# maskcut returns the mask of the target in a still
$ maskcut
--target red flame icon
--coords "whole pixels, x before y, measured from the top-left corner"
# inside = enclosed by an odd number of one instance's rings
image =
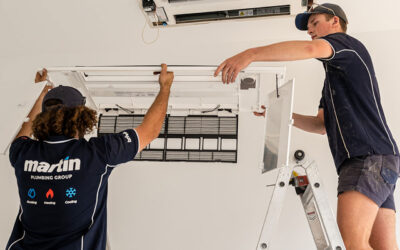
[[[53,199],[54,195],[54,193],[52,189],[49,189],[47,193],[46,194],[46,198],[48,199],[50,199],[48,198]]]

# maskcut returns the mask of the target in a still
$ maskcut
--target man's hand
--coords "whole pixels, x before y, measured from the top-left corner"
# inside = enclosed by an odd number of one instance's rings
[[[47,79],[47,71],[48,70],[44,69],[43,68],[42,73],[39,71],[36,73],[35,82],[36,83],[44,81],[48,80]]]
[[[28,115],[29,120],[28,121],[23,123],[21,128],[19,132],[17,134],[15,138],[15,139],[19,137],[24,136],[30,137],[32,134],[32,122],[41,111],[42,104],[44,96],[48,93],[49,90],[53,88],[53,86],[51,85],[45,85],[45,86],[39,96],[31,110],[29,114]],[[35,79],[35,83],[46,81],[47,77],[47,70],[43,68],[42,73],[37,71]]]
[[[39,70],[36,74],[35,81],[35,83],[42,82],[47,80],[47,70],[44,68],[41,73]],[[52,84],[46,84],[39,98],[39,99],[43,99],[43,98],[47,93],[47,92],[53,88]]]
[[[170,90],[174,77],[174,73],[172,72],[167,72],[167,65],[165,64],[161,64],[162,69],[160,75],[159,79],[160,89],[163,89]]]
[[[252,113],[256,116],[261,116],[265,117],[266,109],[267,108],[263,105],[260,107],[265,111],[261,112],[254,112]]]
[[[223,83],[225,83],[229,84],[230,82],[234,82],[237,76],[240,72],[240,71],[248,66],[253,60],[253,55],[251,51],[250,50],[246,50],[226,60],[222,63],[221,63],[217,69],[214,74],[214,78],[215,77],[221,72],[222,69],[222,79]]]

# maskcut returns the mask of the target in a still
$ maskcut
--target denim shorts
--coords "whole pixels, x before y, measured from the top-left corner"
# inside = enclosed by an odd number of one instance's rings
[[[398,177],[400,172],[400,160],[399,156],[391,155],[370,155],[366,156],[354,157],[346,160],[341,166],[339,174],[338,195],[346,191],[357,191],[365,195],[371,199],[381,208],[387,208],[395,210],[395,204],[393,195]]]

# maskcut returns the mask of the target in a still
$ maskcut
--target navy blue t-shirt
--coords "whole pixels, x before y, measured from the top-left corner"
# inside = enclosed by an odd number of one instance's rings
[[[25,137],[19,137],[12,144],[10,148],[10,161],[15,170],[20,198],[20,210],[7,246],[6,250],[51,249],[63,250],[88,249],[106,249],[107,219],[107,189],[108,178],[115,165],[133,160],[139,148],[139,141],[136,132],[132,129],[117,134],[113,134],[88,140],[70,138],[63,136],[55,136],[46,141],[38,141]]]
[[[333,50],[332,58],[320,59],[323,63],[326,74],[320,105],[324,110],[325,125],[330,147],[337,170],[339,171],[341,165],[345,159],[353,157],[376,154],[391,155],[398,155],[398,149],[395,141],[386,122],[385,116],[382,108],[377,80],[370,55],[362,43],[356,39],[344,33],[336,33],[320,38],[327,41],[331,46]]]

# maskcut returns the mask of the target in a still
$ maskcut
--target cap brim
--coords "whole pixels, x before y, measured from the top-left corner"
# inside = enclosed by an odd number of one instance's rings
[[[301,13],[296,15],[295,22],[295,26],[296,24],[297,29],[302,30],[308,30],[307,23],[308,25],[308,20],[312,13],[304,12],[306,13]]]

